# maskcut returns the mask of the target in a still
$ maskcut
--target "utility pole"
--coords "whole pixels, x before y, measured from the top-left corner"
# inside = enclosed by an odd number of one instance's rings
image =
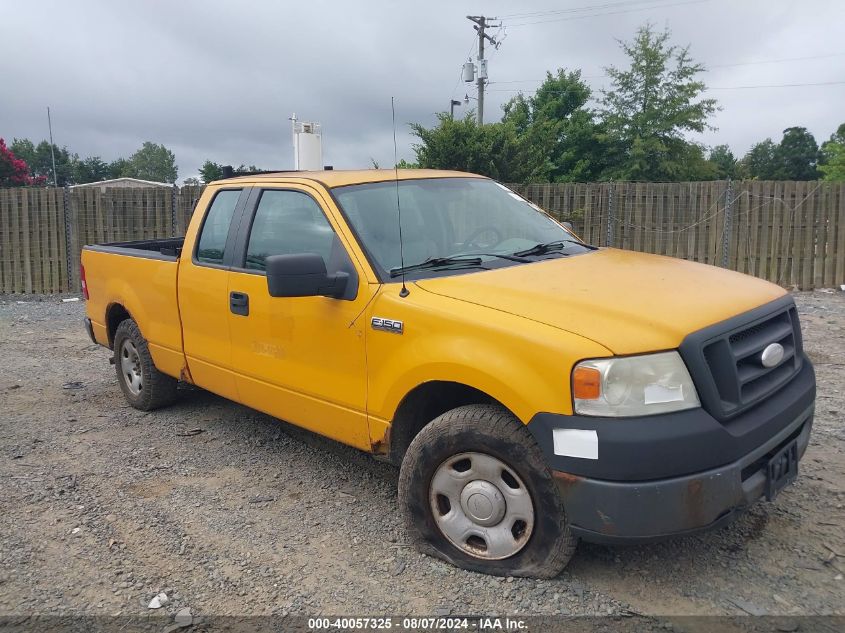
[[[490,24],[490,20],[495,20],[495,18],[488,18],[484,16],[465,16],[471,21],[475,23],[474,27],[478,34],[478,52],[477,61],[478,65],[476,82],[477,86],[477,99],[478,103],[477,116],[478,126],[483,125],[484,95],[484,87],[487,80],[487,73],[486,62],[484,58],[484,53],[485,39],[491,43],[496,49],[500,45],[495,39],[485,33],[485,28],[497,28],[502,24]]]
[[[49,105],[47,108],[48,121],[48,125],[50,144],[51,155],[54,180],[54,186],[57,187],[58,186],[57,179],[56,165],[55,160],[51,121],[50,110]]]

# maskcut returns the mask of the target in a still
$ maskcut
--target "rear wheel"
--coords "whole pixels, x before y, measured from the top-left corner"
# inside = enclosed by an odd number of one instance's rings
[[[158,371],[154,364],[146,342],[134,320],[126,319],[118,325],[114,338],[114,361],[119,384],[129,404],[138,409],[147,411],[171,404],[175,400],[178,381]]]
[[[547,578],[556,576],[565,567],[575,550],[578,541],[571,533],[557,488],[533,438],[521,422],[503,408],[493,405],[468,405],[445,413],[426,426],[411,443],[401,466],[399,492],[407,529],[420,550],[469,570],[492,574]]]

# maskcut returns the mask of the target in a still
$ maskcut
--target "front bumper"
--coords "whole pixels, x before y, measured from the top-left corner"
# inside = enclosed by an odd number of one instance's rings
[[[595,542],[646,541],[718,527],[730,520],[765,494],[767,458],[795,439],[800,459],[808,445],[814,412],[815,378],[811,363],[805,359],[803,369],[789,384],[753,409],[724,425],[701,409],[638,419],[608,419],[538,413],[528,426],[544,453],[560,490],[572,530],[583,539]],[[591,460],[554,453],[553,432],[563,428],[595,431],[598,443],[598,458]]]
[[[737,462],[710,470],[672,479],[627,483],[584,478],[566,473],[553,472],[562,494],[573,532],[585,540],[595,542],[643,542],[715,528],[725,524],[763,496],[766,483],[766,457],[774,453],[787,443],[797,438],[799,457],[803,456],[809,441],[813,417],[811,408],[778,436]]]

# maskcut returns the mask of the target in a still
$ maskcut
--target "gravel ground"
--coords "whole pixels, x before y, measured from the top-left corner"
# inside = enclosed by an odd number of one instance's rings
[[[176,406],[149,414],[126,406],[105,349],[92,345],[82,329],[83,303],[62,303],[58,297],[0,297],[0,434],[0,514],[0,614],[145,614],[152,597],[164,590],[170,600],[162,609],[172,615],[185,606],[197,614],[568,614],[731,615],[751,613],[792,615],[845,613],[845,424],[845,292],[795,294],[802,315],[806,349],[816,364],[819,392],[814,433],[797,482],[771,504],[761,503],[722,531],[653,545],[621,548],[582,544],[568,569],[555,580],[500,579],[458,570],[408,548],[396,504],[397,470],[366,455],[196,389],[185,388]]]

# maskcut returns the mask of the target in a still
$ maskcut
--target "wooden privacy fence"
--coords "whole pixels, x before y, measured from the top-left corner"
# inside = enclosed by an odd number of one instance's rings
[[[0,189],[0,293],[47,293],[79,291],[79,258],[82,246],[87,244],[167,237],[184,234],[196,201],[203,190],[202,186],[99,189],[95,187],[61,188],[22,188]]]
[[[576,231],[589,243],[665,255],[724,267],[759,277],[789,288],[796,287],[805,290],[821,287],[833,287],[845,283],[845,184],[816,181],[713,181],[680,183],[617,183],[508,185],[547,210],[556,218],[571,222]]]
[[[590,243],[660,254],[725,267],[760,277],[784,286],[801,288],[832,287],[845,283],[845,183],[763,181],[680,183],[558,183],[509,186],[562,220],[571,221],[579,234]],[[202,186],[175,188],[26,188],[0,189],[0,293],[53,293],[79,290],[79,255],[82,245],[183,235]]]

